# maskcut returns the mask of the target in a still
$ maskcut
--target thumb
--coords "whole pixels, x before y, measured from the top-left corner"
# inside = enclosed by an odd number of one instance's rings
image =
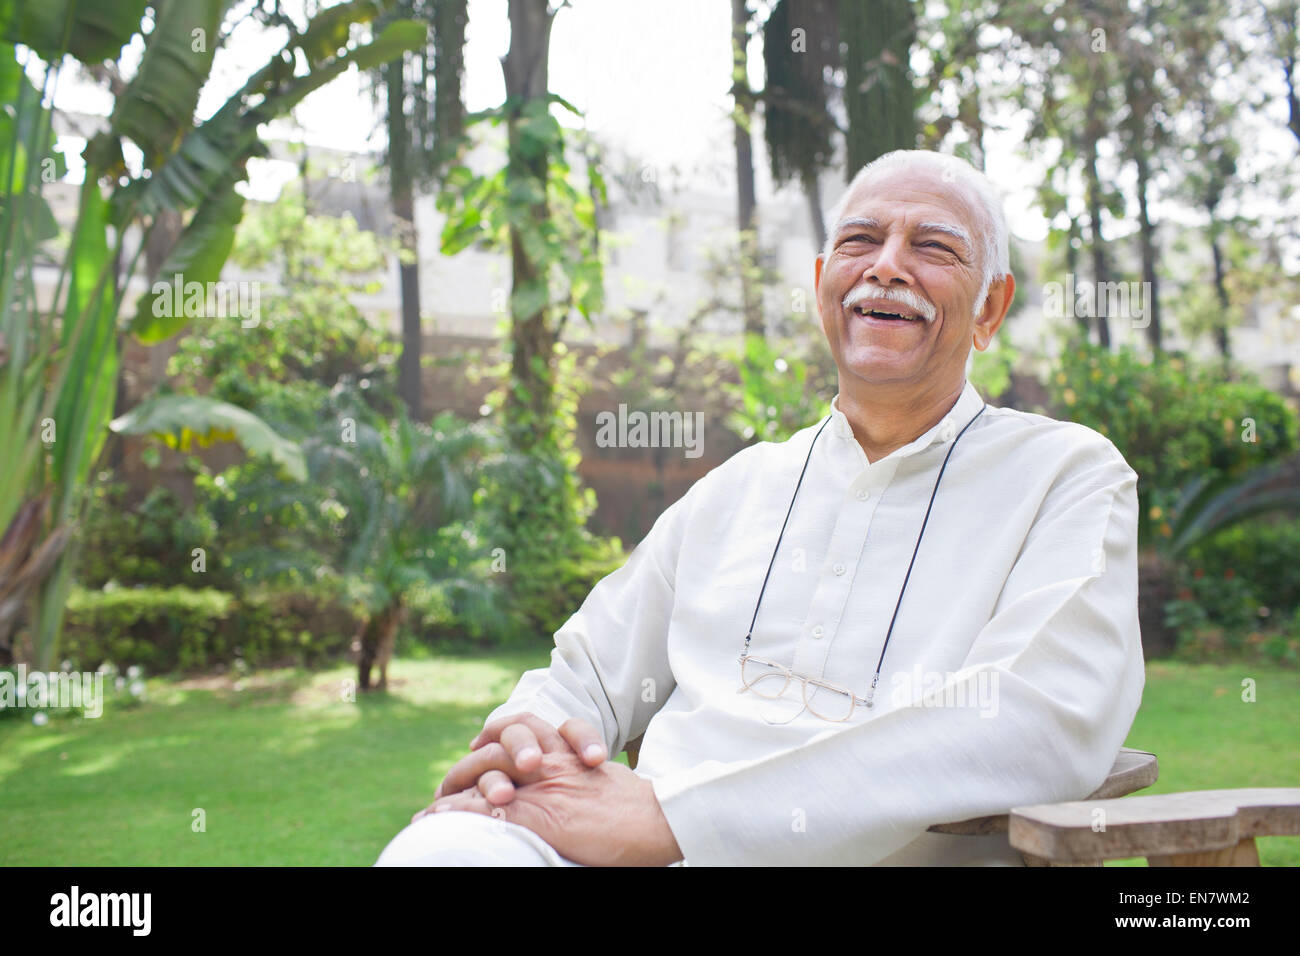
[[[587,766],[596,766],[608,759],[608,751],[603,734],[588,722],[578,718],[571,718],[559,727],[559,732]]]

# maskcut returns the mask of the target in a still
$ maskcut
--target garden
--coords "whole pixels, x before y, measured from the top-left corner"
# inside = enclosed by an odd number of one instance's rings
[[[1025,167],[1040,239],[1013,236],[1012,263],[1022,291],[993,347],[974,353],[967,375],[988,402],[1089,426],[1112,441],[1138,475],[1140,615],[1148,685],[1127,745],[1160,755],[1158,792],[1298,785],[1300,762],[1293,717],[1300,697],[1300,254],[1296,244],[1295,5],[1211,2],[1204,17],[1106,3],[1100,51],[1089,12],[1041,2],[878,4],[896,33],[874,31],[857,4],[782,1],[717,5],[725,148],[694,176],[640,156],[559,82],[575,53],[550,35],[590,4],[513,0],[494,13],[462,0],[287,5],[247,0],[61,0],[0,6],[0,817],[0,865],[367,866],[432,792],[524,670],[545,666],[555,633],[694,480],[755,441],[783,441],[827,412],[838,378],[806,285],[826,234],[825,209],[861,165],[896,147],[951,151],[990,173]],[[619,407],[700,415],[710,436],[700,461],[650,448],[601,448],[596,413]],[[1049,286],[1077,275],[1092,283],[1143,283],[1152,296],[1143,314],[1050,315]],[[334,150],[283,140],[278,122],[325,125],[346,98],[383,145]],[[99,713],[60,705],[47,673],[102,688]],[[1300,866],[1300,836],[1260,840],[1264,865]],[[687,230],[706,194],[727,209],[718,229]],[[482,35],[499,39],[500,75],[480,80]],[[1015,115],[1025,125],[1014,149],[997,133]],[[272,196],[251,189],[273,167],[284,173]],[[625,223],[653,224],[663,257]],[[1268,95],[1287,78],[1292,121]],[[806,60],[785,50],[803,29]]]

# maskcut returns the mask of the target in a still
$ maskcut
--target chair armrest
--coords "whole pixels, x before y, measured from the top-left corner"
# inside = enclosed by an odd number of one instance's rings
[[[1184,792],[1115,799],[1080,801],[1013,808],[1010,815],[1009,841],[1016,849],[1052,862],[1083,862],[1132,857],[1165,857],[1225,850],[1258,836],[1300,834],[1300,788],[1256,788]]]
[[[1158,761],[1153,753],[1122,747],[1109,774],[1100,786],[1086,799],[1091,801],[1119,797],[1152,785],[1158,778]],[[950,823],[932,825],[927,831],[955,835],[984,835],[1009,832],[1009,814],[999,814]]]

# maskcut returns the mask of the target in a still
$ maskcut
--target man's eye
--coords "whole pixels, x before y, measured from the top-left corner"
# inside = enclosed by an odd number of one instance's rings
[[[940,242],[934,241],[930,241],[922,244],[924,246],[937,248],[946,252],[951,252],[952,250]]]

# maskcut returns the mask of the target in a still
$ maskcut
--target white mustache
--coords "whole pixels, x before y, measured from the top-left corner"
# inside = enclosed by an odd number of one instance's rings
[[[915,310],[928,322],[932,322],[937,316],[935,306],[911,290],[886,288],[873,289],[863,286],[859,286],[849,292],[841,302],[846,311],[865,299],[876,299],[896,303]]]

